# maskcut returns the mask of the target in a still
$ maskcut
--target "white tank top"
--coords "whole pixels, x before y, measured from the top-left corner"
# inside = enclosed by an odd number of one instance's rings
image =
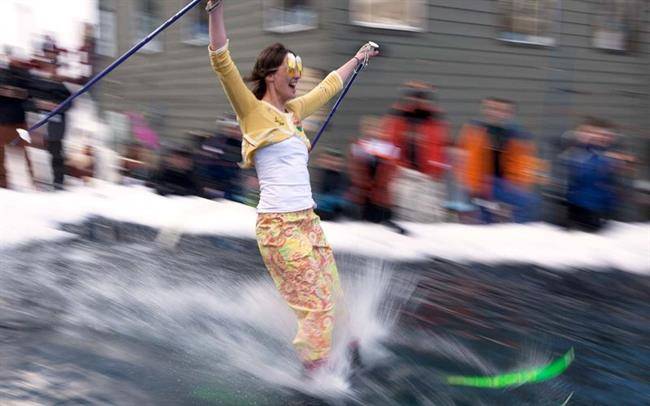
[[[256,210],[261,213],[279,213],[299,211],[315,207],[315,203],[312,197],[308,167],[309,153],[306,144],[297,137],[293,136],[281,142],[262,148],[255,153],[254,161],[260,187],[260,200]]]

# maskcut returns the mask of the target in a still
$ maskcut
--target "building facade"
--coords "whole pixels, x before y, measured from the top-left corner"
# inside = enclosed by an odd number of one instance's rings
[[[283,42],[300,55],[310,70],[307,81],[311,84],[349,58],[365,41],[372,40],[381,44],[383,57],[373,60],[370,68],[361,74],[322,141],[326,145],[343,148],[357,134],[360,115],[385,113],[399,96],[401,84],[412,79],[429,82],[438,88],[437,96],[455,136],[462,123],[477,116],[480,100],[488,95],[510,99],[518,104],[520,121],[536,135],[544,154],[553,154],[557,139],[585,115],[596,115],[610,119],[620,126],[630,148],[648,158],[648,130],[650,126],[650,23],[648,2],[641,0],[402,0],[225,0],[227,25],[233,57],[244,75],[250,70],[260,49],[273,42]],[[165,138],[181,138],[190,130],[215,130],[215,118],[231,110],[217,80],[211,71],[207,53],[207,20],[202,6],[197,8],[107,78],[98,94],[103,111],[142,112]],[[183,6],[187,0],[100,0],[99,65],[106,65]]]

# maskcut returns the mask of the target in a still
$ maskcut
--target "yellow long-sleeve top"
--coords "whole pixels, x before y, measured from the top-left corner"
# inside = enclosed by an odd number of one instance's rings
[[[253,166],[253,157],[256,150],[281,142],[296,135],[310,148],[310,143],[305,134],[301,124],[302,120],[308,117],[325,104],[342,89],[343,83],[339,74],[335,71],[331,72],[326,78],[307,94],[289,101],[285,105],[286,112],[280,111],[269,103],[257,99],[251,90],[247,87],[231,57],[227,46],[215,51],[210,50],[210,58],[213,69],[219,78],[227,96],[236,113],[243,136],[242,147],[242,168],[249,168]],[[293,120],[288,120],[287,112],[291,114]]]

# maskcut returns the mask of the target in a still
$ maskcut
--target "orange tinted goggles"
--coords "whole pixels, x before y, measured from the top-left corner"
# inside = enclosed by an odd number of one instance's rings
[[[287,67],[288,73],[290,77],[301,77],[303,70],[303,66],[301,57],[297,56],[292,53],[287,53]]]

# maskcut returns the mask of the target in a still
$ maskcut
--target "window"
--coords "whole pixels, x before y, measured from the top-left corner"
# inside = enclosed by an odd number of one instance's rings
[[[99,6],[99,22],[98,31],[96,52],[101,55],[109,57],[116,57],[117,51],[116,15],[115,0],[101,0]]]
[[[316,28],[318,22],[313,0],[266,0],[264,3],[264,29],[268,31],[283,33],[302,31]]]
[[[194,45],[207,45],[209,42],[208,22],[209,18],[208,13],[206,13],[203,7],[196,7],[188,13],[186,26],[185,27],[185,35],[186,41],[184,42]]]
[[[596,6],[596,12],[593,24],[593,46],[599,49],[611,51],[626,51],[633,50],[639,31],[639,18],[642,14],[641,2],[637,0],[599,0]]]
[[[134,25],[134,35],[135,33],[134,44],[140,41],[157,28],[161,23],[160,2],[155,0],[136,0],[135,5],[135,10],[133,23]],[[149,52],[158,52],[162,51],[162,42],[159,36],[158,36],[141,49],[142,51]]]
[[[350,12],[351,20],[354,24],[371,27],[412,31],[423,31],[426,29],[427,17],[427,2],[423,0],[404,0],[400,1],[390,0],[350,0]]]
[[[502,40],[515,43],[549,46],[555,45],[556,39],[552,36],[554,17],[556,12],[557,0],[499,0],[499,11],[501,19],[499,38]]]

